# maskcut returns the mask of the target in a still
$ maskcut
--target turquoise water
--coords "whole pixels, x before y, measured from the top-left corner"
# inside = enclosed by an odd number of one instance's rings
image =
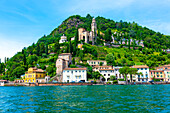
[[[106,112],[131,112],[129,113],[136,112],[144,112],[142,113],[153,112],[157,113],[159,112],[166,113],[170,112],[170,85],[119,85],[110,85],[106,86],[63,86],[41,87],[0,87],[0,112],[14,112],[18,113],[33,112],[64,112],[62,113],[69,112],[99,112],[101,113]]]

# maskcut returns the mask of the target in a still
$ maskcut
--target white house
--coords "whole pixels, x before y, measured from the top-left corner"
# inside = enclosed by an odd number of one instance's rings
[[[136,65],[131,67],[134,68],[138,69],[138,73],[140,73],[141,71],[142,75],[138,74],[137,76],[136,74],[136,82],[148,82],[150,80],[149,77],[149,67],[146,65]]]
[[[65,68],[63,71],[63,82],[77,82],[81,81],[82,82],[87,82],[87,69],[85,68]]]
[[[105,60],[87,60],[87,63],[91,66],[99,66],[100,64],[101,62],[103,66],[108,64],[107,63]]]
[[[114,67],[114,75],[115,75],[117,79],[123,79],[124,77],[121,73],[120,75],[119,69],[123,67]]]
[[[106,82],[109,80],[111,75],[114,75],[114,69],[99,69],[100,75],[101,73],[104,77]]]
[[[63,37],[62,35],[59,41],[59,43],[63,43],[67,41],[67,37],[66,36],[65,37],[63,33]]]

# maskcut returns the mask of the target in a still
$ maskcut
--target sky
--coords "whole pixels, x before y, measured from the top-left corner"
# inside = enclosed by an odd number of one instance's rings
[[[27,47],[33,43],[36,43],[38,39],[42,37],[44,34],[48,35],[54,29],[60,25],[64,20],[70,16],[74,15],[78,15],[85,16],[89,14],[95,17],[100,16],[117,21],[124,20],[122,21],[132,22],[134,21],[140,25],[145,26],[155,31],[160,32],[166,35],[170,35],[170,0],[0,0],[0,57],[3,62],[5,57],[11,57],[21,50],[25,47]]]

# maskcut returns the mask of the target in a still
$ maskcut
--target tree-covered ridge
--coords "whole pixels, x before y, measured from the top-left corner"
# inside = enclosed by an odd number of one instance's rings
[[[121,22],[116,22],[113,20],[107,19],[103,17],[98,17],[100,16],[96,17],[96,20],[98,31],[99,32],[103,34],[105,34],[106,31],[110,29],[112,33],[117,39],[119,41],[124,38],[127,39],[131,38],[139,40],[143,40],[144,42],[145,47],[152,48],[158,51],[158,49],[166,49],[170,47],[170,36],[167,36],[149,29],[145,27],[139,26],[137,23],[133,22],[134,23],[119,21]],[[91,30],[91,26],[92,16],[89,15],[89,13],[86,17],[82,17],[78,15],[71,16],[64,21],[63,22],[59,27],[53,30],[50,34],[51,35],[43,36],[39,41],[39,42],[43,42],[54,43],[55,41],[60,39],[60,35],[61,37],[64,33],[68,38],[69,41],[70,39],[70,38],[75,36],[76,30],[78,28],[82,27],[89,31]],[[104,36],[98,34],[98,36],[101,40],[102,37],[104,40]],[[122,35],[117,35],[119,34],[124,34]],[[115,33],[116,31],[116,35]]]

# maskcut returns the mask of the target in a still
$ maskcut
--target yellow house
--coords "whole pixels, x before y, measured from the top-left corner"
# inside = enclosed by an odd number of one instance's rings
[[[29,68],[27,72],[25,74],[24,82],[29,83],[35,83],[40,81],[38,80],[43,80],[44,79],[45,81],[46,72],[44,70],[35,68]]]

